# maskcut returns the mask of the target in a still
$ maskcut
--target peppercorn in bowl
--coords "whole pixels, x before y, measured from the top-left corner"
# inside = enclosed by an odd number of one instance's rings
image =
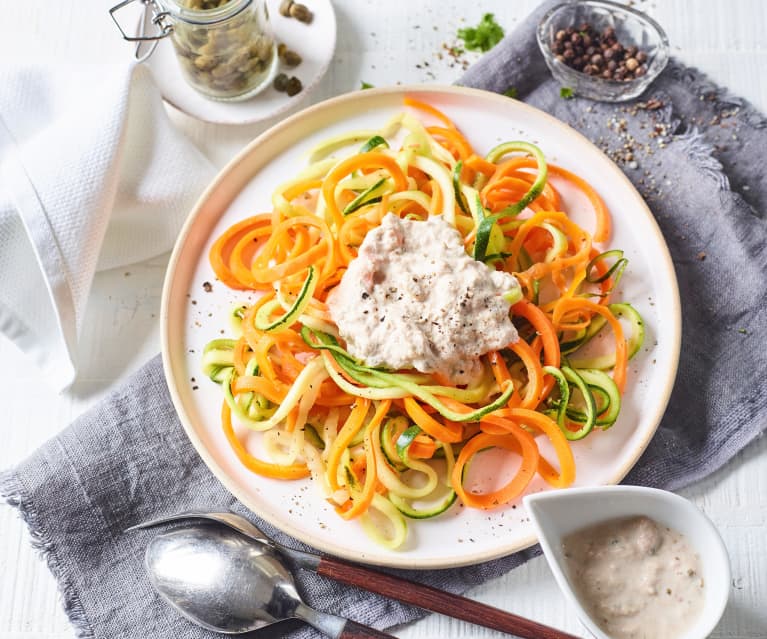
[[[565,2],[552,8],[542,19],[537,32],[538,42],[547,64],[553,75],[568,92],[600,101],[617,102],[639,97],[665,66],[669,56],[668,38],[662,28],[652,18],[632,8],[606,0],[585,0],[577,2]]]

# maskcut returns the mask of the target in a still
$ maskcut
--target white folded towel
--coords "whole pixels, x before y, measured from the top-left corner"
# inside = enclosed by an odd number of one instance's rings
[[[68,387],[75,378],[78,333],[95,271],[141,261],[169,250],[192,204],[215,172],[210,162],[172,125],[165,112],[159,92],[146,68],[135,64],[58,65],[0,68],[0,331],[28,353],[58,390]]]

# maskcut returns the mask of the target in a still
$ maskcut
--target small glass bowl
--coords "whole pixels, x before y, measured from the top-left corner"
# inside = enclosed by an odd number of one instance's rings
[[[537,40],[546,62],[554,77],[565,87],[569,87],[577,95],[604,102],[620,102],[638,97],[660,73],[667,64],[669,56],[669,45],[667,35],[657,22],[642,12],[608,0],[582,0],[564,2],[554,7],[543,16],[537,31]],[[613,27],[619,42],[626,47],[634,45],[647,54],[646,73],[641,77],[626,81],[611,80],[577,71],[557,59],[551,47],[557,31],[578,25],[586,22],[600,32],[608,27]]]

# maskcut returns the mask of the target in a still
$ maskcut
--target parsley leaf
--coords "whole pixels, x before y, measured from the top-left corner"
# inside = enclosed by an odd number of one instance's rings
[[[478,51],[487,52],[497,44],[504,37],[504,29],[496,22],[493,13],[485,13],[476,27],[470,27],[459,29],[457,33],[458,38],[464,41],[465,48],[472,51]]]
[[[511,86],[513,87],[508,88],[503,94],[504,95],[511,98],[516,99],[518,96],[518,92],[516,88],[516,87]]]
[[[361,81],[361,84],[360,89],[362,90],[374,88],[374,85],[371,84],[364,81]]]
[[[560,97],[566,99],[571,99],[574,97],[574,93],[571,87],[562,87],[560,90]]]

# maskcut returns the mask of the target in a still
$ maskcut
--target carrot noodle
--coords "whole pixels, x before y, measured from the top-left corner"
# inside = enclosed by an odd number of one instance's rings
[[[431,105],[408,96],[403,113],[360,148],[360,132],[332,139],[311,152],[316,161],[272,194],[273,209],[237,222],[215,239],[208,256],[216,277],[229,288],[257,293],[232,313],[240,338],[212,340],[203,353],[204,370],[223,390],[221,421],[225,436],[239,462],[258,475],[286,481],[311,476],[342,519],[358,519],[374,509],[387,518],[431,517],[447,510],[456,498],[469,508],[496,509],[519,499],[536,476],[555,488],[568,487],[577,477],[571,441],[611,426],[619,416],[619,399],[631,382],[627,362],[642,336],[637,328],[626,338],[619,315],[632,307],[624,302],[613,306],[614,291],[627,262],[618,249],[601,253],[597,246],[610,240],[611,215],[595,188],[569,170],[546,163],[540,150],[526,142],[503,144],[483,157],[447,115]],[[467,253],[515,276],[520,286],[516,299],[510,299],[510,312],[520,339],[482,356],[483,375],[469,386],[457,386],[443,374],[371,369],[349,357],[326,305],[327,295],[341,280],[367,234],[391,212],[402,217],[442,216],[462,234]],[[475,460],[491,448],[502,450],[517,469],[504,485],[490,487]],[[572,220],[555,180],[564,180],[584,194],[593,209],[593,224],[587,229]],[[606,325],[614,337],[614,352],[585,359],[593,339]],[[545,459],[537,443],[546,439],[556,457]],[[579,351],[573,362],[596,362],[592,368],[571,368],[568,357]],[[381,509],[382,497],[396,507]],[[261,442],[255,455],[252,440]]]

